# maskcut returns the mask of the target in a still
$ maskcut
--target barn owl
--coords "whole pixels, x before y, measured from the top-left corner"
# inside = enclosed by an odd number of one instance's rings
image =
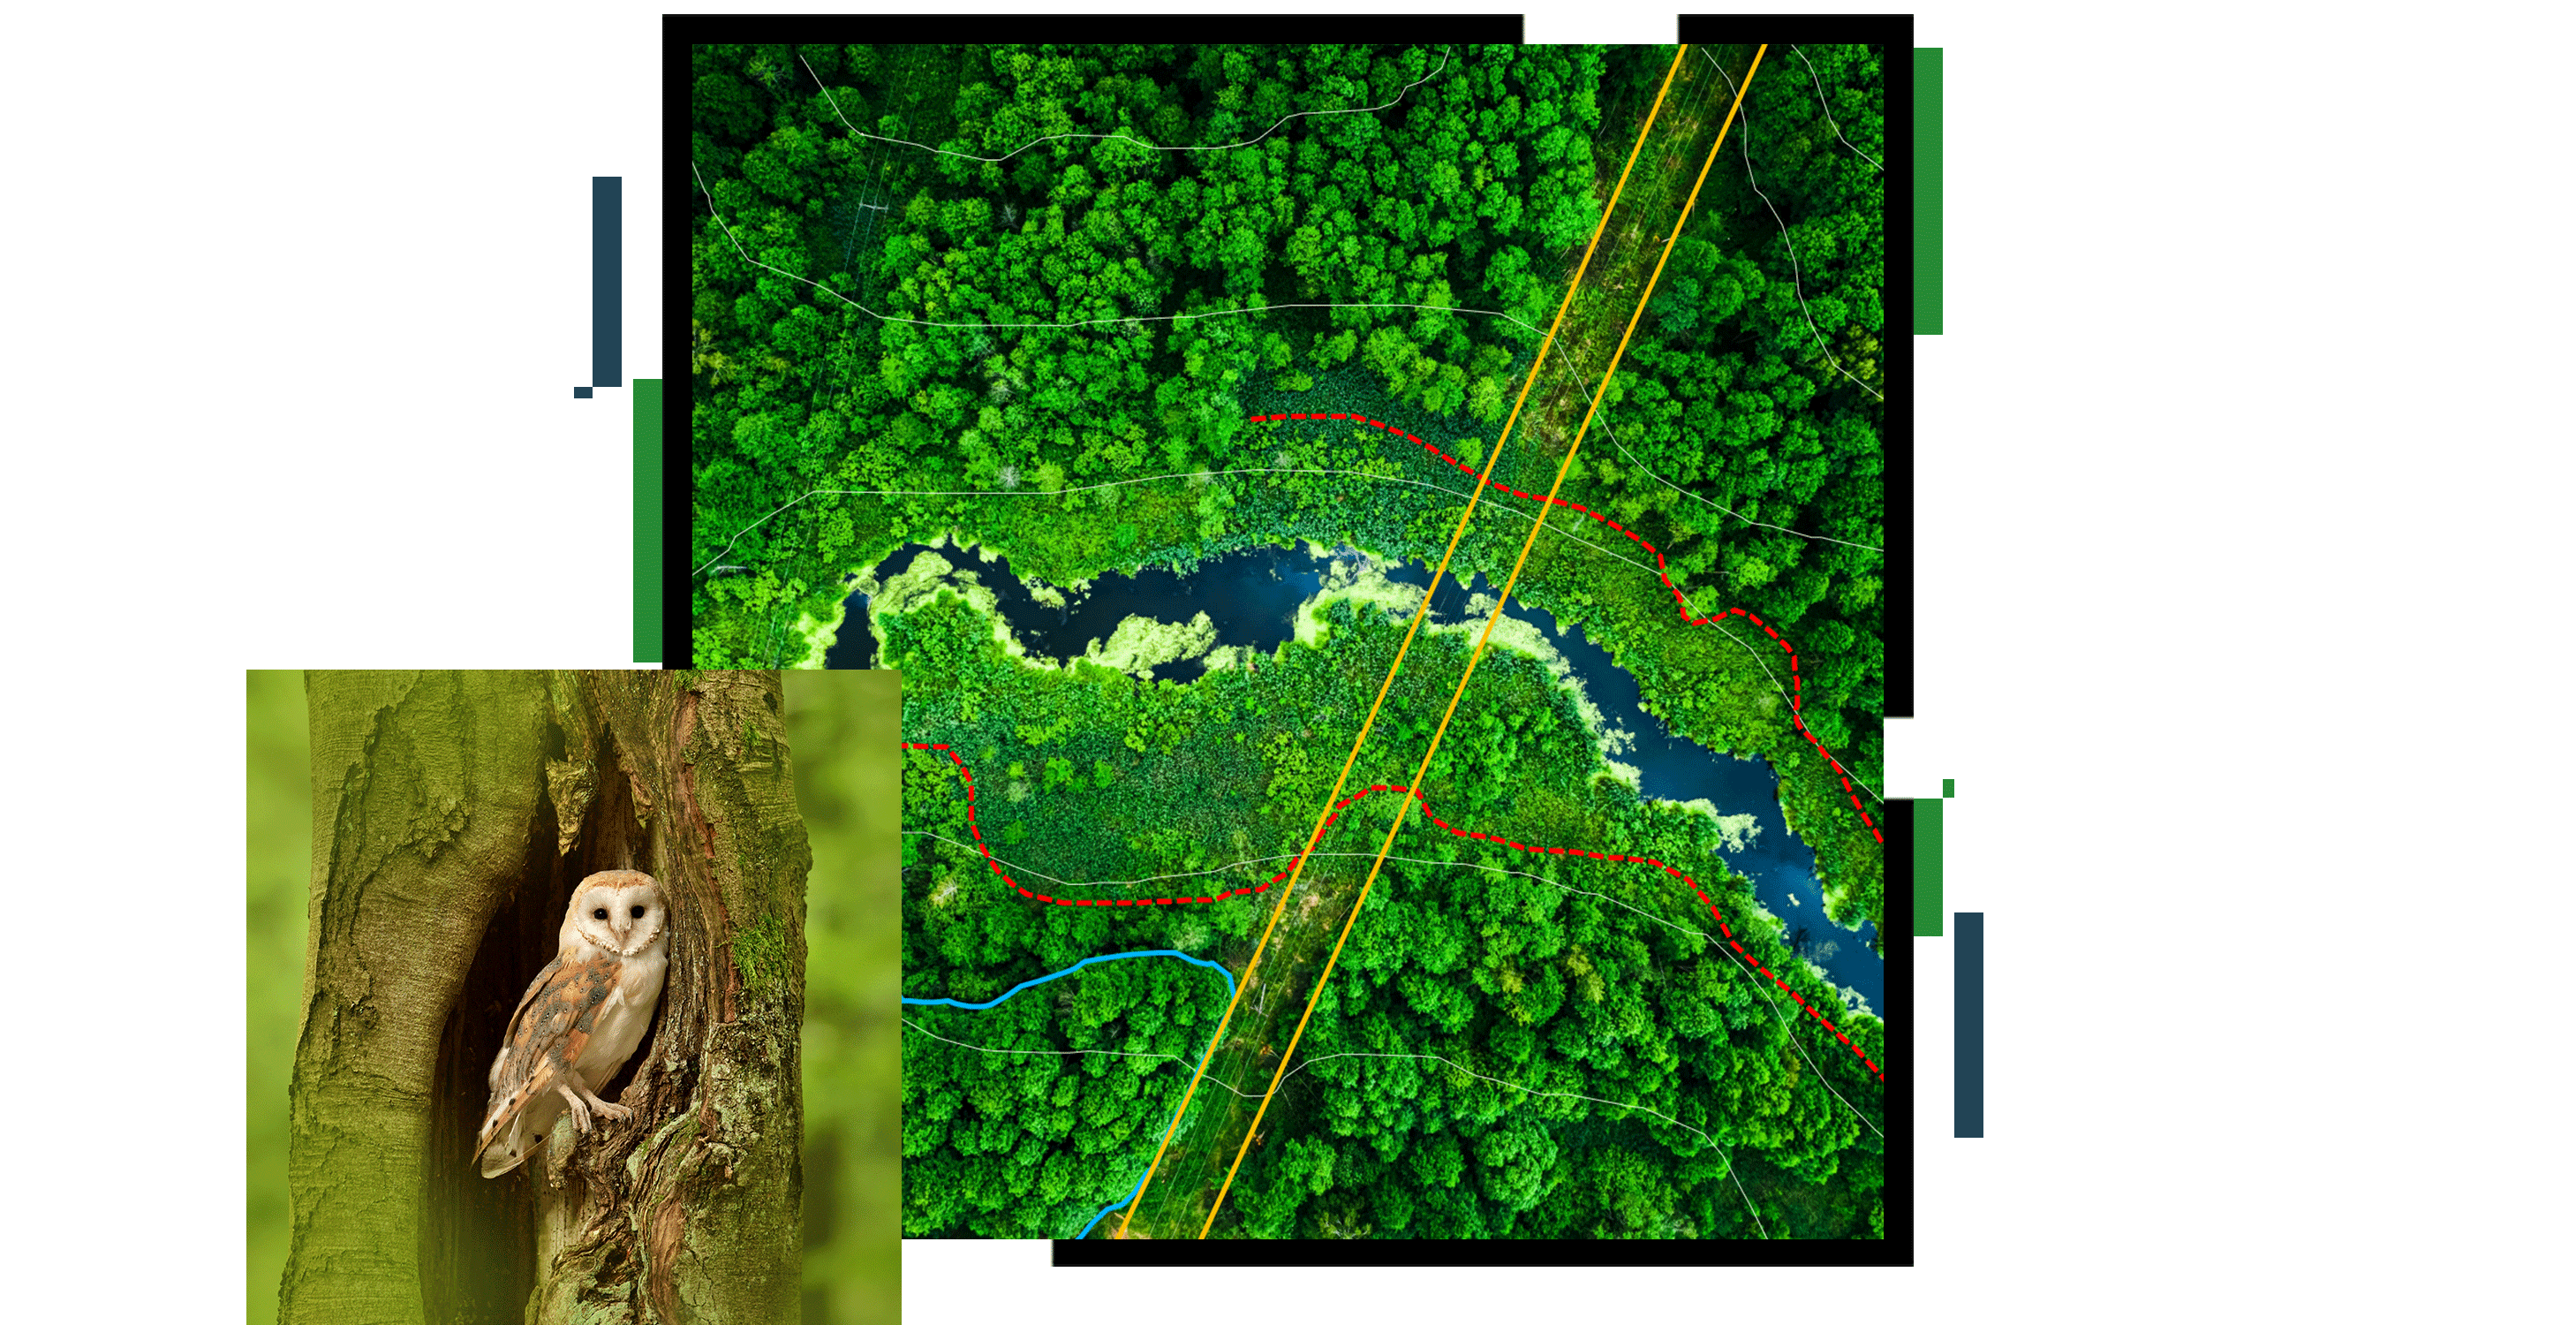
[[[578,1130],[589,1131],[592,1115],[624,1119],[632,1112],[595,1094],[634,1053],[655,1011],[667,967],[666,910],[656,880],[640,871],[614,870],[589,875],[576,889],[559,932],[559,954],[535,979],[511,1018],[502,1049],[489,1071],[491,1095],[475,1152],[483,1177],[497,1177],[519,1166],[548,1135],[558,1117],[569,1107]]]

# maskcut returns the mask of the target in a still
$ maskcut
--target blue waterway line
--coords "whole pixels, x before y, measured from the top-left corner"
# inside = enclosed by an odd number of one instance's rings
[[[917,1005],[946,1005],[968,1010],[987,1010],[1007,1000],[1020,991],[1055,980],[1095,963],[1136,957],[1165,956],[1173,957],[1217,971],[1227,982],[1230,1001],[1233,997],[1234,983],[1230,974],[1219,964],[1172,950],[1145,950],[1090,957],[1062,970],[1021,983],[997,998],[983,1003],[964,1003],[945,998],[933,999],[902,997],[902,1003]]]
[[[1230,973],[1220,964],[1173,950],[1144,950],[1090,957],[1062,970],[1021,983],[1000,996],[984,1003],[965,1003],[946,998],[930,999],[903,997],[900,1002],[911,1005],[945,1005],[967,1010],[987,1010],[1002,1003],[1023,990],[1050,982],[1095,963],[1128,958],[1158,956],[1172,957],[1216,971],[1226,981],[1230,1004],[1235,994],[1235,984]],[[1147,1174],[1140,1174],[1138,1183],[1127,1197],[1098,1211],[1076,1236],[1075,1240],[1083,1239],[1104,1216],[1126,1206],[1140,1193]]]

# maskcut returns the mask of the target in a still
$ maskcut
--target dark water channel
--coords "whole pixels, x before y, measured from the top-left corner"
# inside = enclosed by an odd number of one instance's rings
[[[1325,564],[1301,550],[1262,547],[1205,562],[1188,574],[1151,566],[1134,576],[1103,575],[1061,607],[1037,601],[1004,560],[985,563],[973,552],[942,548],[940,554],[996,593],[998,610],[1030,653],[1060,660],[1081,656],[1092,640],[1108,641],[1119,622],[1138,614],[1165,621],[1185,621],[1205,610],[1216,628],[1216,646],[1251,646],[1267,654],[1292,635],[1295,608],[1320,590]],[[876,643],[865,625],[866,595],[853,592],[839,640],[826,655],[827,668],[872,666]],[[1185,681],[1204,675],[1204,663],[1193,657],[1153,667],[1151,679]],[[924,548],[915,544],[898,550],[875,570],[880,582],[906,571]]]
[[[1723,816],[1752,815],[1754,828],[1739,850],[1721,851],[1725,863],[1752,881],[1762,906],[1785,921],[1790,944],[1838,984],[1857,992],[1875,1010],[1883,1007],[1883,963],[1872,949],[1874,926],[1844,930],[1825,916],[1815,882],[1813,851],[1784,827],[1773,774],[1762,762],[1726,756],[1671,733],[1641,707],[1639,686],[1579,625],[1561,632],[1553,615],[1514,601],[1506,613],[1535,627],[1557,649],[1616,735],[1609,758],[1637,768],[1641,795],[1667,801],[1706,800]],[[1104,575],[1062,608],[1036,601],[1004,561],[984,562],[974,553],[942,548],[941,554],[996,593],[998,609],[1029,652],[1061,660],[1081,656],[1092,639],[1104,640],[1131,614],[1175,622],[1206,610],[1216,629],[1216,645],[1248,646],[1266,655],[1294,635],[1294,612],[1321,589],[1328,561],[1303,550],[1264,547],[1211,559],[1186,574],[1151,566],[1135,576]],[[872,666],[875,649],[864,594],[852,593],[838,643],[825,656],[829,667]],[[1431,605],[1434,622],[1461,621],[1470,598],[1495,592],[1480,574],[1464,585],[1446,576]],[[1154,679],[1189,680],[1204,674],[1202,662],[1187,658],[1153,668]],[[1381,566],[1387,579],[1419,588],[1431,578],[1427,564]],[[901,548],[875,570],[880,581],[905,571],[924,548]]]

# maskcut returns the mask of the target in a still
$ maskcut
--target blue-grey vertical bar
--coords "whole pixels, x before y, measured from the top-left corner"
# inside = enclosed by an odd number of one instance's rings
[[[1983,1138],[1983,1072],[1984,1050],[1983,1019],[1983,913],[1954,912],[1954,1110],[1954,1138]]]
[[[623,387],[621,356],[622,326],[621,177],[593,177],[594,241],[594,314],[592,387]]]

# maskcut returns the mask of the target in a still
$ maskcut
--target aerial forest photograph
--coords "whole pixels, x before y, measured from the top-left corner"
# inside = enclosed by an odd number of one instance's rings
[[[904,1238],[1804,1241],[1870,1245],[1886,1237],[1889,1104],[1882,638],[1888,402],[1887,233],[1890,47],[1766,42],[1629,46],[1361,44],[688,45],[688,249],[691,650],[698,667],[890,670],[901,678],[900,1232]]]

